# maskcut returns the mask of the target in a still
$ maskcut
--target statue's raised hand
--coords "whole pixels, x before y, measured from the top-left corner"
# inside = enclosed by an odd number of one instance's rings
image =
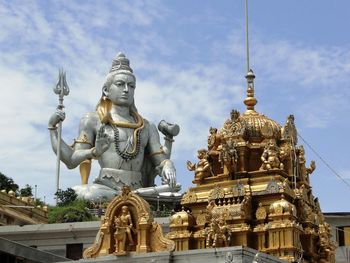
[[[173,187],[173,190],[176,186],[176,170],[173,163],[169,160],[165,160],[164,163],[161,174],[162,180],[162,184],[169,184],[172,189]]]
[[[98,157],[102,155],[109,147],[111,142],[110,141],[108,136],[105,132],[105,126],[103,123],[98,131],[95,143],[95,150],[94,154]]]
[[[190,171],[194,171],[195,169],[195,165],[194,163],[193,165],[191,161],[187,161],[186,165],[187,163],[187,169]]]
[[[52,115],[49,120],[48,124],[49,128],[57,127],[55,126],[60,122],[64,121],[65,117],[65,113],[62,109],[58,108],[57,109]]]

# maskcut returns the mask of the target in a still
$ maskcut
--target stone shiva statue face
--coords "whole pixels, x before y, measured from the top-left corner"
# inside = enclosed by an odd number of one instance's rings
[[[107,85],[103,88],[103,92],[106,97],[110,99],[113,104],[119,106],[126,106],[128,107],[132,105],[134,101],[134,92],[136,85],[136,81],[134,76],[130,74],[124,73],[119,73],[112,76],[112,80],[109,86]]]

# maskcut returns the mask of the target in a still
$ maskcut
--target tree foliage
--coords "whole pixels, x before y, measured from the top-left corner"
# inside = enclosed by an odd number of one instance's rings
[[[57,206],[53,206],[49,207],[49,211],[48,215],[49,219],[49,223],[56,223],[77,222],[98,220],[98,219],[92,215],[89,210],[90,202],[86,200],[77,199],[77,195],[71,187],[66,190],[61,190],[56,193],[57,201]]]
[[[60,223],[75,222],[92,221],[97,220],[99,219],[95,217],[89,212],[88,205],[89,207],[89,202],[85,200],[79,199],[76,200],[64,206],[60,206],[52,207],[49,208],[49,213],[48,215],[49,223]]]
[[[19,186],[16,184],[14,182],[12,178],[8,177],[2,173],[0,171],[0,190],[4,190],[9,191],[11,190],[15,192],[18,190]]]
[[[28,184],[26,184],[24,188],[20,189],[19,194],[20,192],[20,196],[24,197],[28,197],[33,196],[32,190],[34,189]]]
[[[67,190],[60,190],[55,194],[57,199],[57,205],[60,206],[66,206],[72,203],[77,199],[77,195],[73,189],[71,188],[67,188]]]

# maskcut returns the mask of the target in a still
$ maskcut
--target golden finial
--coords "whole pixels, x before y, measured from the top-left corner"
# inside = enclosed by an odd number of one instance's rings
[[[257,101],[254,97],[254,80],[255,76],[253,72],[250,68],[249,49],[249,38],[248,31],[249,33],[248,24],[248,0],[246,0],[245,10],[246,22],[246,38],[247,66],[247,73],[246,77],[248,85],[247,88],[247,97],[244,101],[244,102],[247,107],[247,111],[254,111],[254,106],[256,105]]]
[[[254,96],[254,82],[255,76],[252,70],[250,69],[247,74],[246,76],[247,82],[247,98],[244,99],[244,103],[247,107],[247,110],[251,110],[254,111],[254,107],[257,103],[257,101],[255,97]]]

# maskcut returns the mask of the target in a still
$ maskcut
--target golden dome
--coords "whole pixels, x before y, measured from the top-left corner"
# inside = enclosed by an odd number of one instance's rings
[[[189,213],[183,210],[179,212],[178,212],[171,216],[170,221],[170,227],[189,227],[193,226],[195,222],[193,216]]]
[[[281,215],[286,213],[296,216],[296,210],[295,206],[288,201],[284,199],[284,196],[282,195],[281,199],[274,202],[270,205],[269,210],[269,214],[277,215]]]
[[[259,142],[265,139],[271,139],[273,138],[277,140],[281,138],[281,125],[262,114],[260,114],[253,110],[247,110],[241,117],[242,121],[245,123],[246,129],[245,133],[249,141],[255,142]]]

